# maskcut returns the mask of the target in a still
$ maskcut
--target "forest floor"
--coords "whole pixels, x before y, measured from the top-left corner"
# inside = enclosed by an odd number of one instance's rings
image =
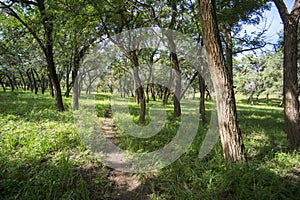
[[[138,199],[145,200],[149,199],[146,195],[150,193],[150,188],[149,184],[143,184],[138,175],[131,173],[115,169],[110,168],[109,175],[109,179],[113,182],[115,195],[114,200],[119,200]],[[107,139],[111,141],[115,144],[118,144],[118,133],[113,125],[112,112],[111,106],[106,112],[102,127],[103,133]],[[126,157],[120,152],[113,150],[109,150],[106,154],[106,158],[109,163],[117,163],[121,166],[126,164]]]
[[[64,98],[66,112],[59,112],[55,109],[54,100],[49,94],[34,94],[30,92],[0,92],[0,200],[25,199],[43,199],[47,200],[60,199],[96,200],[113,199],[117,200],[128,199],[150,199],[154,200],[171,199],[290,199],[299,200],[300,192],[300,148],[296,149],[290,147],[286,139],[283,108],[277,106],[282,99],[272,99],[268,105],[262,101],[254,105],[249,105],[246,98],[237,99],[237,109],[241,128],[248,158],[248,164],[225,164],[220,140],[203,160],[199,158],[199,151],[209,126],[198,125],[197,134],[189,148],[183,155],[171,164],[152,173],[127,173],[112,165],[107,165],[92,152],[90,146],[84,143],[80,132],[74,121],[74,113],[71,108],[71,98]],[[176,136],[181,122],[172,115],[174,106],[170,103],[163,107],[167,115],[167,119],[162,129],[150,138],[139,138],[123,132],[119,122],[112,119],[110,107],[110,94],[102,93],[96,95],[96,105],[97,113],[107,140],[112,141],[120,148],[129,152],[152,152],[165,146]],[[121,117],[136,122],[139,116],[139,106],[132,100],[129,105],[130,117],[114,110],[113,118],[117,120]],[[117,163],[124,166],[127,158],[118,152],[110,151],[106,147],[106,156],[111,163]],[[207,110],[207,118],[210,119],[211,107],[211,102],[206,102]],[[160,101],[155,102],[151,101],[147,104],[147,109],[154,105],[161,105]],[[88,134],[92,128],[83,132]],[[145,118],[150,122],[150,117]]]

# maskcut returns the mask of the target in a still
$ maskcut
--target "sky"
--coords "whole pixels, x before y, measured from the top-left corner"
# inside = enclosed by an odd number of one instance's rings
[[[245,29],[248,32],[260,30],[263,26],[268,27],[268,29],[266,33],[266,36],[268,36],[269,40],[268,42],[275,43],[277,42],[279,37],[278,34],[283,28],[282,20],[281,19],[277,9],[273,2],[272,5],[271,10],[267,11],[265,11],[264,15],[266,19],[266,21],[262,21],[261,24],[258,25],[254,27],[255,26],[251,26],[245,27]],[[286,5],[289,10],[290,11],[295,1],[296,0],[284,0],[284,1]],[[266,47],[269,48],[273,48],[270,46]]]

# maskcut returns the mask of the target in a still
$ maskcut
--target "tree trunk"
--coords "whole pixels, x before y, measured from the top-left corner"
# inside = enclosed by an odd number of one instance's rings
[[[168,87],[165,87],[164,95],[162,96],[164,96],[163,103],[166,104],[168,103],[168,99],[170,95],[170,91]]]
[[[192,76],[191,80],[190,78],[188,84],[183,91],[180,96],[180,99],[182,99],[186,93],[190,86],[196,78],[197,77],[199,72],[198,71]],[[194,91],[195,93],[195,90]]]
[[[253,99],[254,91],[253,89],[250,93],[250,95],[248,97],[247,103],[250,104],[250,103],[253,104]]]
[[[41,77],[41,90],[42,94],[44,94],[47,87],[46,79],[44,73]]]
[[[79,96],[79,80],[77,79],[73,81],[74,85],[73,83],[72,98],[72,106],[73,110],[78,110],[79,108],[79,100],[78,102]]]
[[[151,86],[151,90],[150,88],[151,92],[151,96],[153,101],[156,101],[155,86],[152,82]]]
[[[177,55],[176,48],[176,44],[174,43],[174,39],[173,32],[169,31],[166,35],[168,39],[170,54],[170,58],[172,69],[174,70],[174,74],[175,90],[172,99],[173,101],[174,111],[173,115],[178,118],[181,114],[180,98],[181,92],[181,74],[179,66],[179,61]],[[171,1],[171,6],[172,10],[171,19],[169,26],[170,30],[174,29],[177,19],[177,14],[178,14],[176,1]]]
[[[231,32],[231,27],[229,26],[227,27],[223,27],[223,33],[225,34],[226,44],[226,51],[225,49],[226,55],[226,63],[228,70],[228,71],[230,74],[230,80],[232,83],[233,85],[233,50],[232,52],[233,44]]]
[[[217,107],[218,115],[218,120],[220,132],[224,158],[226,162],[245,162],[246,160],[245,149],[242,140],[241,132],[238,125],[236,107],[233,88],[232,84],[230,80],[230,73],[226,65],[223,53],[216,17],[215,9],[213,0],[199,0],[200,14],[201,23],[203,32],[203,36],[204,44],[206,48],[209,58],[209,68],[212,78],[214,87],[216,94]]]
[[[49,91],[51,96],[54,97],[54,91],[52,81],[50,76],[48,73],[48,83]]]
[[[72,96],[72,104],[73,110],[78,110],[79,108],[79,95],[80,91],[79,84],[78,74],[80,63],[80,58],[78,54],[79,53],[75,53],[74,59],[73,61],[72,78],[73,85]]]
[[[68,67],[67,66],[66,75],[66,90],[65,95],[67,98],[71,95],[70,94],[72,88],[73,82],[70,83],[70,77],[69,79],[70,72],[72,68],[72,66],[70,63]]]
[[[55,64],[54,64],[52,48],[51,46],[48,50],[48,53],[51,54],[46,57],[48,57],[47,60],[48,72],[49,70],[50,77],[52,81],[51,81],[54,87],[55,91],[56,104],[56,108],[60,111],[64,111],[64,109],[60,84],[58,77],[56,73]]]
[[[17,83],[16,78],[13,74],[12,76],[12,80],[14,85],[17,91],[19,89],[18,82]]]
[[[21,71],[22,70],[18,70],[20,75],[23,87],[22,87],[25,92],[26,90],[26,83],[23,75]]]
[[[201,116],[202,123],[204,126],[207,122],[206,116],[205,113],[205,81],[199,72],[198,76],[199,82],[200,95],[199,112]]]
[[[165,88],[164,89],[164,93],[161,87],[161,95],[164,95],[162,96],[163,98],[163,104],[167,104],[168,103],[168,99],[171,93],[170,89],[172,85],[173,76],[173,72],[174,71],[170,70],[170,74],[169,81],[167,83]]]
[[[33,80],[33,84],[35,92],[36,95],[38,92],[38,87],[36,79],[34,73],[33,69],[29,70],[31,71],[31,75]]]
[[[149,103],[149,90],[150,84],[148,83],[146,87],[146,102]]]
[[[291,13],[288,13],[288,10],[283,1],[284,0],[274,0],[276,6],[279,12],[284,25],[284,52],[283,71],[284,81],[283,85],[284,99],[283,101],[284,105],[285,127],[287,134],[287,138],[292,146],[296,147],[300,146],[300,133],[299,102],[298,98],[299,94],[298,86],[297,67],[297,58],[298,50],[297,46],[298,44],[297,35],[297,31],[300,14],[300,0],[296,0],[293,7]]]
[[[291,144],[296,146],[300,146],[300,138],[299,115],[299,103],[298,99],[299,93],[298,94],[297,61],[297,32],[298,22],[292,24],[292,20],[289,20],[289,22],[286,22],[284,28],[284,64],[283,62],[284,70],[284,97],[285,125],[288,139]]]
[[[37,3],[42,19],[43,26],[45,33],[45,42],[44,46],[42,46],[46,59],[48,72],[55,90],[56,104],[56,108],[60,111],[64,111],[64,109],[60,84],[56,71],[53,52],[53,23],[51,17],[46,11],[44,0],[38,0]]]
[[[6,75],[6,76],[8,79],[11,86],[11,89],[13,93],[15,89],[15,87],[12,79],[7,73]]]
[[[159,85],[158,98],[162,99],[163,97],[163,87],[160,85]]]
[[[132,61],[133,65],[133,74],[135,83],[137,87],[136,89],[136,93],[138,97],[138,101],[140,105],[140,111],[139,120],[142,124],[145,120],[146,110],[146,104],[144,92],[143,85],[142,87],[141,81],[139,75],[139,65],[138,58],[136,54],[136,51],[131,51],[128,56],[131,61]]]
[[[34,89],[34,86],[33,81],[31,76],[33,75],[30,73],[31,68],[30,70],[29,68],[26,72],[29,82],[29,85],[30,87],[32,93]]]
[[[6,92],[6,89],[4,84],[2,80],[0,78],[0,83],[2,87],[4,92]]]
[[[179,117],[181,114],[180,95],[181,97],[181,71],[180,73],[178,58],[176,52],[175,52],[171,52],[171,59],[172,69],[174,69],[174,71],[175,91],[173,95],[174,117]],[[174,50],[175,51],[175,47],[176,48],[174,43],[172,39],[171,45]]]

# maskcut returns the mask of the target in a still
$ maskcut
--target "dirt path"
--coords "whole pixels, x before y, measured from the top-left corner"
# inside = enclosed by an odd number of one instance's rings
[[[144,200],[151,199],[147,195],[150,191],[149,187],[142,183],[136,175],[113,169],[111,169],[109,173],[109,179],[113,182],[115,193],[115,197],[112,199],[119,200],[131,200],[140,199]],[[112,116],[112,112],[111,107],[107,112],[104,120],[102,128],[103,132],[107,139],[113,142],[114,144],[118,144],[118,134],[115,130],[112,124],[113,120],[111,116]],[[108,163],[117,163],[119,166],[126,165],[126,158],[122,152],[114,150],[110,146],[106,147],[106,151],[107,149],[106,156]]]

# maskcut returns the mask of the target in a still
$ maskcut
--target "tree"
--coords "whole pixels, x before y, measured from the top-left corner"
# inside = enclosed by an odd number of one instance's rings
[[[199,0],[200,18],[201,23],[203,32],[203,41],[209,57],[209,69],[211,74],[215,92],[216,96],[218,116],[218,121],[219,125],[224,158],[228,162],[245,162],[246,158],[244,145],[242,139],[241,132],[237,120],[237,116],[233,86],[230,80],[230,74],[229,70],[226,66],[225,58],[224,58],[221,41],[219,33],[218,25],[216,21],[215,2],[212,0]]]
[[[141,123],[145,121],[146,109],[146,100],[143,85],[141,85],[141,80],[139,76],[139,59],[138,55],[139,53],[138,48],[139,44],[135,44],[138,40],[134,35],[127,38],[130,45],[122,44],[122,41],[118,41],[118,39],[113,39],[112,34],[119,34],[125,30],[131,30],[145,26],[148,23],[144,21],[144,13],[140,11],[138,6],[135,5],[133,1],[128,1],[126,2],[122,1],[117,5],[109,4],[105,9],[104,14],[101,18],[101,21],[104,27],[104,31],[107,37],[122,50],[123,54],[131,61],[132,65],[134,82],[135,86],[136,100],[140,105],[140,111],[139,120]]]
[[[60,84],[56,70],[54,58],[53,47],[54,46],[53,33],[54,29],[53,18],[54,17],[50,11],[49,12],[45,4],[45,0],[37,0],[35,1],[0,1],[0,8],[4,9],[8,15],[13,17],[23,25],[35,39],[38,43],[44,54],[46,59],[48,72],[52,82],[55,89],[56,102],[56,106],[59,111],[64,111],[63,101],[62,98]],[[37,13],[38,16],[34,17],[31,16],[34,20],[41,19],[41,26],[44,32],[42,40],[41,36],[39,35],[39,31],[36,27],[32,27],[31,24],[35,25],[40,24],[36,21],[31,21],[27,15],[29,13],[33,15]],[[23,11],[27,9],[27,13]],[[32,10],[37,9],[34,11]]]
[[[166,35],[168,39],[170,54],[170,59],[172,68],[174,71],[173,77],[175,82],[175,89],[173,97],[172,96],[173,101],[174,111],[174,115],[175,117],[179,117],[181,114],[180,98],[181,88],[181,74],[179,66],[179,62],[178,57],[176,51],[176,44],[174,43],[174,39],[173,32],[168,32]],[[177,8],[176,2],[172,0],[170,3],[171,5],[172,10],[171,17],[171,21],[169,25],[170,30],[174,29],[176,21],[177,13],[178,13]]]
[[[234,76],[234,82],[236,87],[236,91],[244,95],[249,95],[248,102],[249,104],[254,94],[258,95],[263,94],[267,95],[268,94],[272,95],[281,96],[282,94],[282,81],[283,83],[282,74],[282,55],[281,50],[277,52],[272,52],[259,54],[257,57],[249,54],[244,56],[238,60],[234,60],[234,70],[233,68]]]
[[[102,10],[98,4],[100,2],[74,1],[61,1],[57,3],[56,2],[55,13],[60,23],[57,24],[57,33],[56,33],[58,41],[56,47],[56,58],[57,63],[60,63],[64,71],[66,79],[66,91],[65,95],[68,97],[71,90],[73,91],[72,96],[72,106],[74,110],[77,110],[79,105],[78,100],[79,94],[79,88],[78,83],[76,80],[80,66],[84,57],[97,40],[102,36],[101,24],[98,17],[101,16]],[[71,73],[71,81],[69,80]]]
[[[246,51],[250,51],[264,47],[267,43],[264,34],[267,29],[265,28],[254,37],[249,36],[245,31],[243,36],[241,37],[239,33],[243,30],[243,25],[256,25],[260,23],[263,11],[269,8],[266,0],[250,0],[244,1],[222,0],[218,0],[216,8],[218,11],[217,13],[218,23],[222,33],[222,39],[224,44],[225,52],[226,57],[225,58],[227,67],[228,67],[232,78],[233,62],[233,56]]]
[[[289,12],[283,0],[273,0],[277,8],[284,25],[284,41],[283,50],[284,54],[283,69],[283,84],[284,102],[285,128],[287,133],[287,137],[290,143],[294,146],[300,146],[300,127],[299,106],[299,102],[298,98],[299,94],[297,71],[297,58],[298,54],[297,39],[297,33],[299,21],[300,13],[300,0],[295,0],[292,10]]]

